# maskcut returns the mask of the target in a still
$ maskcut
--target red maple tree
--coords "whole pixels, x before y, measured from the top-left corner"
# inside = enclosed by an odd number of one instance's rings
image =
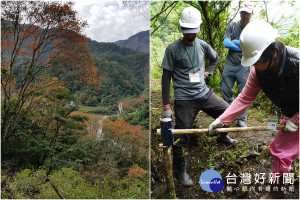
[[[79,19],[76,12],[72,8],[72,3],[62,3],[50,1],[1,1],[1,63],[2,117],[1,128],[2,136],[2,140],[6,140],[13,135],[16,126],[25,114],[36,107],[44,95],[51,95],[47,89],[52,86],[49,81],[51,71],[59,70],[63,63],[63,71],[78,80],[91,87],[99,87],[101,83],[101,79],[99,75],[93,59],[88,48],[86,39],[82,34],[83,29],[87,27],[87,23]],[[16,75],[16,69],[19,73]]]

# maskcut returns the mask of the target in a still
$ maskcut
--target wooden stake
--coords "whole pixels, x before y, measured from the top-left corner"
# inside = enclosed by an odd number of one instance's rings
[[[157,168],[154,163],[156,162],[156,157],[153,149],[151,147],[151,175],[153,176],[154,180],[161,183],[163,179],[162,178],[158,172]]]
[[[253,131],[265,131],[270,130],[265,126],[258,126],[256,127],[241,127],[223,128],[218,128],[214,130],[217,131],[220,133],[235,132]],[[193,134],[204,133],[208,133],[208,129],[172,129],[172,134]],[[277,125],[277,130],[281,130],[284,126],[285,125]],[[157,129],[157,134],[161,135],[160,134],[160,129]]]
[[[170,200],[171,199],[176,199],[175,185],[174,182],[172,168],[172,162],[170,148],[171,147],[159,145],[162,149],[163,147],[163,159],[164,167],[166,178],[167,188]],[[214,129],[220,133],[234,132],[255,131],[265,131],[270,130],[265,126],[259,126],[255,127],[242,127],[224,128],[220,128]],[[208,133],[208,129],[172,129],[172,134],[191,134],[204,133]],[[282,125],[277,125],[277,130],[281,130],[284,126]],[[157,129],[157,134],[161,135],[160,134],[160,129]]]
[[[175,185],[174,182],[172,168],[172,162],[170,148],[166,146],[161,146],[162,149],[163,147],[163,157],[164,167],[166,178],[167,188],[169,196],[168,198],[172,199],[176,199]]]

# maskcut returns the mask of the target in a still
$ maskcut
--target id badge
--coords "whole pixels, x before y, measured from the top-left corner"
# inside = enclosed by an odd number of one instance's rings
[[[200,74],[198,73],[189,73],[189,77],[190,83],[195,83],[200,82]]]
[[[268,116],[267,121],[267,129],[272,130],[276,130],[277,128],[278,117],[276,116]]]

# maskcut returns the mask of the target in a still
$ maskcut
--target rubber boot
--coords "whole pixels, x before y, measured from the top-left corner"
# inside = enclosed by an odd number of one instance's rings
[[[217,138],[217,141],[220,142],[228,144],[237,144],[238,142],[238,140],[233,139],[228,136],[228,133],[220,133]]]
[[[181,184],[185,186],[190,186],[194,183],[193,182],[189,175],[187,174],[186,169],[186,165],[185,160],[183,155],[183,151],[182,147],[179,147],[173,146],[173,163],[174,175],[176,179],[178,179]]]
[[[285,196],[284,191],[281,191],[281,187],[284,186],[283,181],[282,175],[279,179],[279,183],[273,184],[271,186],[271,191],[265,195],[260,198],[261,199],[283,199]],[[277,187],[278,190],[274,191],[273,187]]]

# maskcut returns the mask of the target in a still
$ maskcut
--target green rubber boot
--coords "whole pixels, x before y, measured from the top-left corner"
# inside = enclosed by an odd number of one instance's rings
[[[173,162],[174,176],[182,185],[186,186],[190,186],[194,183],[193,182],[189,175],[187,174],[186,169],[186,163],[184,158],[183,153],[182,147],[179,147],[173,146]]]

